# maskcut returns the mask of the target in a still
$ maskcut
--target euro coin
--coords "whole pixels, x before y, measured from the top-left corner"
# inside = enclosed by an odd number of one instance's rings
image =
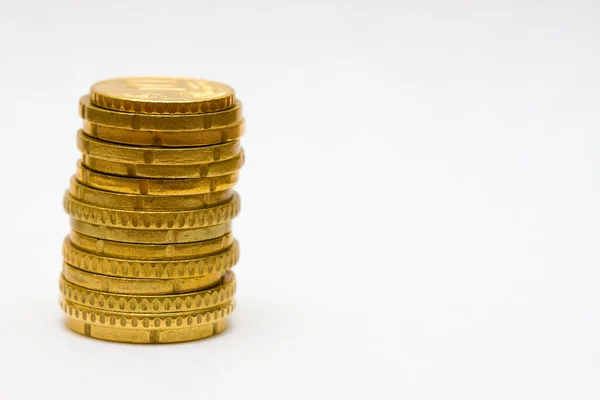
[[[226,317],[214,323],[187,328],[177,329],[149,329],[139,328],[125,329],[101,324],[91,323],[66,315],[66,324],[67,328],[81,335],[101,340],[116,342],[138,344],[158,344],[175,343],[191,341],[207,338],[222,332],[227,329],[228,322]],[[76,309],[72,313],[77,314]]]
[[[172,260],[136,260],[108,257],[91,253],[75,247],[67,237],[63,244],[63,253],[64,261],[70,265],[81,270],[93,273],[117,277],[153,279],[192,278],[227,271],[235,265],[239,258],[239,247],[236,241],[229,247],[218,253],[192,259]]]
[[[158,179],[172,179],[201,178],[228,175],[237,171],[243,166],[244,158],[244,154],[241,150],[235,157],[225,160],[201,164],[179,165],[132,164],[106,160],[89,156],[85,154],[82,155],[82,164],[93,171],[111,175],[130,177]]]
[[[101,140],[116,143],[143,146],[184,147],[193,147],[213,145],[230,141],[236,140],[242,137],[245,131],[245,123],[243,118],[241,120],[232,125],[209,129],[186,131],[163,131],[141,130],[121,128],[100,125],[84,120],[82,129],[85,134]]]
[[[88,186],[101,190],[119,193],[142,195],[171,196],[208,193],[222,191],[232,188],[237,182],[239,173],[235,172],[227,175],[204,178],[174,179],[163,179],[135,178],[115,176],[101,173],[93,171],[79,163],[77,168],[76,175],[78,180]]]
[[[167,313],[133,313],[110,311],[84,306],[71,301],[61,296],[60,302],[63,309],[69,316],[87,322],[122,328],[131,328],[135,329],[140,328],[152,328],[157,329],[174,328],[178,329],[195,327],[206,324],[210,324],[225,318],[233,311],[235,304],[233,300],[228,302],[211,308],[181,312]]]
[[[111,293],[122,294],[149,295],[175,294],[203,290],[216,286],[221,282],[223,273],[215,273],[197,277],[164,279],[128,278],[116,277],[87,272],[74,267],[66,263],[63,263],[63,275],[66,280],[74,284],[88,289]]]
[[[231,222],[203,228],[189,229],[155,229],[151,230],[133,229],[118,228],[101,225],[87,223],[71,218],[70,223],[73,230],[81,234],[107,240],[129,243],[170,244],[197,242],[214,239],[223,236],[231,231]]]
[[[91,101],[96,105],[103,108],[119,111],[149,114],[193,114],[220,111],[232,107],[235,99],[234,89],[224,84],[205,80],[186,78],[158,77],[127,77],[101,81],[92,86],[90,92]]]
[[[79,150],[84,154],[91,157],[112,161],[134,164],[169,165],[193,165],[224,160],[235,157],[239,154],[241,148],[239,140],[232,141],[214,145],[201,147],[172,148],[150,147],[146,147],[117,144],[108,142],[104,142],[87,135],[80,130],[77,135],[77,145]]]
[[[74,246],[87,252],[107,257],[135,260],[160,260],[164,261],[185,259],[201,257],[217,253],[231,246],[234,240],[232,234],[228,233],[218,238],[199,242],[167,244],[152,244],[130,243],[119,242],[101,239],[83,235],[72,230],[68,237]]]
[[[75,199],[68,191],[64,197],[64,209],[73,218],[81,221],[99,225],[136,229],[189,229],[217,225],[230,221],[240,212],[240,198],[236,193],[228,202],[208,208],[193,210],[171,211],[139,211],[123,209],[118,209],[101,207]]]
[[[79,305],[109,311],[144,313],[159,313],[182,312],[212,308],[229,302],[233,299],[235,292],[235,275],[229,270],[223,277],[222,282],[216,287],[199,291],[173,295],[130,295],[109,293],[88,289],[74,284],[61,277],[60,282],[60,290],[63,298]]]
[[[215,206],[231,200],[235,192],[231,189],[227,189],[219,192],[195,194],[191,195],[169,196],[140,195],[119,193],[96,189],[88,186],[72,177],[69,192],[76,199],[102,207],[120,209],[155,211],[192,210]]]
[[[222,111],[199,114],[171,115],[163,115],[119,112],[98,107],[91,104],[89,96],[84,96],[80,98],[79,107],[80,116],[83,119],[99,125],[138,130],[169,131],[174,131],[197,130],[219,128],[235,124],[241,120],[242,114],[242,107],[240,101],[235,101],[234,105],[230,108]]]

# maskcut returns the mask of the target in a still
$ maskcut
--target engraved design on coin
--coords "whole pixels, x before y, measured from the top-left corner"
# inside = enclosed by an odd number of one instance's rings
[[[222,96],[228,94],[224,91],[219,91],[211,82],[187,79],[161,78],[125,78],[118,80],[137,92],[129,93],[121,92],[117,94],[121,97],[133,99],[154,100],[178,100],[183,101],[188,100],[203,99]]]

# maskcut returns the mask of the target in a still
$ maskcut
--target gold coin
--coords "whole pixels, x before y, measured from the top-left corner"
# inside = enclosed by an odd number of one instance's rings
[[[195,210],[218,205],[230,200],[233,196],[233,190],[229,189],[218,192],[176,196],[164,196],[138,195],[118,193],[95,189],[77,181],[74,176],[71,180],[69,192],[74,198],[84,202],[108,208],[154,211],[189,210]]]
[[[179,260],[133,260],[107,257],[91,253],[73,246],[67,236],[63,244],[63,256],[66,263],[80,270],[103,275],[128,278],[163,279],[198,277],[229,270],[236,264],[239,258],[239,246],[236,240],[229,248],[218,253],[198,258]]]
[[[232,220],[240,212],[240,198],[236,192],[230,201],[213,207],[195,210],[171,211],[146,211],[106,208],[83,202],[73,198],[68,191],[64,197],[64,209],[71,217],[84,222],[100,225],[136,229],[187,229],[218,225]]]
[[[139,130],[112,127],[95,124],[88,121],[83,120],[83,133],[101,140],[116,143],[144,146],[183,147],[204,146],[217,144],[235,140],[243,136],[245,129],[245,123],[243,119],[233,125],[217,128],[195,131],[161,131]]]
[[[109,341],[125,343],[145,344],[174,343],[192,341],[206,338],[222,332],[227,329],[227,318],[222,319],[214,323],[202,325],[195,327],[179,329],[125,329],[85,322],[67,315],[66,320],[66,326],[74,332],[92,338]]]
[[[127,243],[105,240],[83,235],[71,230],[69,237],[72,244],[82,250],[102,256],[134,260],[176,260],[201,257],[217,253],[232,245],[234,240],[232,234],[228,233],[218,238],[199,242],[172,244],[165,245],[161,244],[151,244]]]
[[[159,179],[139,178],[119,177],[95,172],[78,163],[76,174],[77,180],[91,187],[102,190],[127,194],[134,194],[164,196],[170,196],[207,193],[226,190],[232,188],[237,182],[239,173],[237,172],[228,175],[205,178],[175,179]]]
[[[202,178],[227,175],[237,171],[243,166],[244,160],[244,154],[242,149],[235,157],[226,160],[208,163],[191,165],[164,165],[142,164],[131,164],[106,160],[92,157],[85,154],[82,155],[82,161],[83,165],[94,171],[112,175],[131,177],[161,179],[171,179]]]
[[[91,100],[95,105],[112,110],[150,114],[192,114],[219,111],[229,108],[233,105],[235,97],[234,89],[222,83],[197,79],[165,77],[128,77],[107,80],[96,83],[91,87],[90,94]]]
[[[214,288],[176,295],[157,295],[151,296],[129,295],[120,295],[87,289],[69,282],[61,276],[60,283],[60,290],[63,298],[77,304],[98,309],[121,312],[150,313],[160,313],[183,312],[210,308],[224,304],[232,300],[235,293],[235,277],[233,272],[229,271],[223,275],[223,282]]]
[[[70,317],[81,320],[85,322],[122,328],[146,329],[150,328],[157,329],[173,328],[178,329],[189,328],[212,323],[225,318],[233,311],[235,304],[234,299],[228,302],[217,306],[206,309],[179,312],[165,313],[138,313],[109,311],[91,307],[84,306],[71,301],[61,296],[60,300],[60,304],[64,312]]]
[[[219,128],[232,125],[240,121],[242,117],[242,109],[241,102],[235,101],[234,106],[226,110],[215,112],[199,114],[171,115],[164,115],[120,112],[101,108],[91,104],[89,96],[82,96],[79,102],[79,111],[81,118],[99,125],[138,130],[163,131],[175,131],[196,130]]]
[[[130,164],[167,165],[194,165],[224,160],[232,158],[238,155],[241,149],[239,140],[232,141],[214,145],[201,147],[170,148],[154,147],[145,147],[117,144],[108,142],[104,142],[87,135],[83,131],[79,130],[77,134],[77,147],[82,153],[91,157]]]
[[[209,227],[194,229],[184,229],[178,230],[174,229],[156,230],[127,229],[121,228],[109,227],[102,225],[90,224],[71,218],[70,223],[73,230],[81,234],[107,240],[129,243],[170,244],[197,242],[218,238],[230,232],[231,230],[231,222],[219,225]]]
[[[63,263],[63,275],[66,280],[72,283],[87,289],[96,290],[109,293],[140,295],[151,295],[176,294],[203,290],[216,286],[221,282],[223,274],[222,272],[215,273],[198,277],[165,279],[151,279],[115,277],[92,273],[78,269],[66,263]]]

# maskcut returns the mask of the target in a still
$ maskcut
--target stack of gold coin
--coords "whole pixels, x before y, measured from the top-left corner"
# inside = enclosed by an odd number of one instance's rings
[[[61,279],[61,306],[65,312],[67,327],[83,335],[111,341],[139,343],[163,343],[196,340],[221,332],[227,327],[227,318],[234,308],[235,276],[230,270],[238,261],[239,248],[231,233],[231,221],[240,211],[240,197],[232,190],[245,159],[239,140],[245,130],[240,105],[232,88],[219,83],[194,79],[166,78],[123,78],[94,83],[89,94],[80,98],[80,112],[84,125],[77,135],[77,144],[82,156],[64,199],[65,209],[71,218],[71,231],[63,246],[64,261]]]

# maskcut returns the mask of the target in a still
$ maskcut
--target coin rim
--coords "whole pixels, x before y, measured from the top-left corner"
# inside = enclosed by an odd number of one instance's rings
[[[168,328],[182,329],[211,324],[229,316],[233,311],[235,307],[235,299],[221,305],[207,309],[189,311],[185,312],[171,313],[130,313],[110,311],[79,305],[60,296],[60,304],[63,311],[70,317],[86,322],[123,329],[133,328],[138,329],[144,327],[144,319],[152,320],[154,324],[153,328],[163,329]],[[191,316],[196,320],[198,315],[202,315],[202,321],[184,325],[183,320],[181,325],[174,327],[167,321],[171,321],[181,318],[187,322],[187,318]],[[117,326],[116,321],[122,321],[124,317],[126,321],[125,325]],[[206,322],[206,317],[210,314],[210,320]],[[132,327],[134,319],[136,327]],[[90,321],[96,318],[95,322]],[[100,322],[104,319],[105,323]],[[91,316],[95,313],[95,317]]]
[[[82,182],[86,185],[104,191],[126,194],[141,195],[164,196],[172,196],[198,194],[220,192],[234,187],[237,183],[239,179],[239,171],[226,175],[203,178],[173,179],[162,179],[140,178],[118,176],[106,174],[94,171],[86,167],[79,161],[76,172],[77,180]]]
[[[236,277],[232,271],[227,271],[223,276],[222,282],[217,286],[203,290],[171,295],[134,295],[109,293],[86,288],[68,281],[62,274],[59,280],[59,289],[62,296],[75,303],[83,306],[110,311],[140,313],[162,313],[181,312],[205,309],[227,303],[235,297],[236,287]],[[191,306],[185,305],[189,299],[193,302]],[[198,295],[200,299],[200,306],[196,306]],[[181,304],[178,309],[172,311],[171,308],[177,308],[177,302]],[[91,298],[95,299],[93,304],[89,303]],[[131,303],[135,304],[135,308],[131,309]],[[143,309],[145,301],[148,309]],[[214,302],[215,293],[218,299]],[[156,303],[159,307],[153,307]]]
[[[75,231],[71,230],[68,236],[69,239],[74,246],[86,252],[105,257],[122,259],[147,261],[160,260],[165,262],[170,260],[175,261],[203,257],[218,253],[231,246],[235,239],[231,231],[217,238],[197,242],[168,244],[128,243],[96,238],[92,236],[88,236]],[[198,249],[203,249],[203,251],[196,253],[190,252],[191,248]],[[97,249],[100,242],[102,250]],[[154,254],[148,257],[149,252]],[[172,252],[172,256],[167,254]]]
[[[228,202],[232,197],[235,191],[231,189],[216,192],[175,196],[166,196],[144,195],[113,192],[91,187],[79,181],[74,174],[70,181],[70,185],[68,190],[74,198],[80,201],[96,205],[100,207],[132,210],[141,211],[172,211],[173,209],[186,210],[193,210],[211,207]],[[212,204],[207,204],[206,198],[213,195],[229,195],[226,200],[218,199],[216,203]],[[188,202],[193,197],[192,202],[198,201],[202,201],[202,207],[192,206],[182,207],[182,198],[187,198]],[[110,200],[102,203],[96,203],[84,198],[92,196],[96,197],[100,196],[110,198]],[[152,206],[147,206],[148,201],[164,203],[160,207]],[[86,196],[78,196],[77,191],[87,191]],[[202,200],[196,199],[202,197]]]
[[[223,272],[217,272],[200,276],[178,278],[134,278],[106,275],[83,270],[63,261],[62,275],[70,282],[87,289],[96,290],[108,293],[138,295],[167,295],[182,294],[188,292],[204,290],[216,286],[222,278]],[[192,285],[193,288],[181,290],[176,290],[175,287],[178,283]],[[73,282],[75,274],[79,277],[80,282]],[[103,287],[97,288],[98,282],[93,283],[93,280],[98,280]],[[118,286],[116,290],[121,290],[116,292],[114,286]],[[91,286],[96,284],[96,288]],[[124,286],[126,291],[122,291]]]
[[[143,211],[111,208],[98,206],[75,198],[70,192],[66,191],[63,200],[63,205],[67,214],[75,219],[97,225],[101,225],[132,229],[139,229],[143,230],[150,229],[192,229],[218,225],[233,220],[239,213],[241,209],[241,199],[238,193],[234,191],[232,198],[228,201],[212,207],[193,210],[163,211]]]
[[[239,243],[235,239],[232,245],[216,253],[200,257],[174,260],[149,260],[127,259],[100,255],[89,252],[74,245],[68,235],[63,242],[63,261],[80,270],[99,275],[132,279],[175,279],[200,277],[220,272],[227,272],[237,264],[240,254]]]
[[[160,179],[191,179],[206,178],[227,175],[240,170],[243,166],[245,160],[243,149],[240,149],[239,153],[233,157],[217,161],[199,164],[179,165],[134,164],[111,160],[103,159],[91,156],[87,154],[82,154],[81,161],[83,165],[92,170],[101,173],[111,175],[135,178]]]
[[[89,95],[83,95],[79,101],[79,114],[82,119],[101,125],[132,129],[136,130],[159,131],[194,131],[225,127],[234,124],[242,119],[242,103],[238,99],[234,102],[234,106],[228,109],[216,112],[197,114],[174,114],[170,115],[156,114],[127,113],[101,108],[91,104]]]
[[[161,244],[189,243],[215,239],[231,232],[231,221],[218,225],[202,228],[177,230],[173,229],[157,230],[137,230],[126,228],[109,227],[101,225],[88,223],[70,218],[71,229],[81,234],[111,241],[118,241],[128,243]],[[197,235],[202,233],[201,240],[194,236],[194,240],[185,240],[179,236],[183,233],[188,233],[188,235]],[[96,230],[94,234],[83,232],[82,228]],[[207,234],[206,232],[210,230],[216,230],[217,228],[221,229],[215,233]]]
[[[214,323],[209,323],[196,327],[189,328],[147,329],[143,328],[139,329],[125,329],[85,322],[66,315],[65,318],[65,324],[69,330],[80,335],[98,340],[114,342],[146,345],[147,344],[164,344],[188,342],[198,340],[205,339],[224,332],[228,327],[228,316]]]
[[[239,121],[231,125],[211,129],[179,131],[164,131],[138,130],[102,125],[84,120],[81,128],[86,135],[111,143],[142,146],[157,146],[169,148],[173,148],[198,147],[224,143],[239,139],[245,134],[246,126],[245,118],[241,118]],[[147,136],[149,140],[140,140],[141,135]],[[218,135],[218,139],[213,137]]]
[[[149,147],[121,144],[103,141],[87,134],[80,128],[76,137],[77,148],[81,153],[92,157],[129,164],[162,165],[192,165],[212,163],[231,159],[237,156],[242,149],[240,139],[207,146],[173,148],[157,147]]]

